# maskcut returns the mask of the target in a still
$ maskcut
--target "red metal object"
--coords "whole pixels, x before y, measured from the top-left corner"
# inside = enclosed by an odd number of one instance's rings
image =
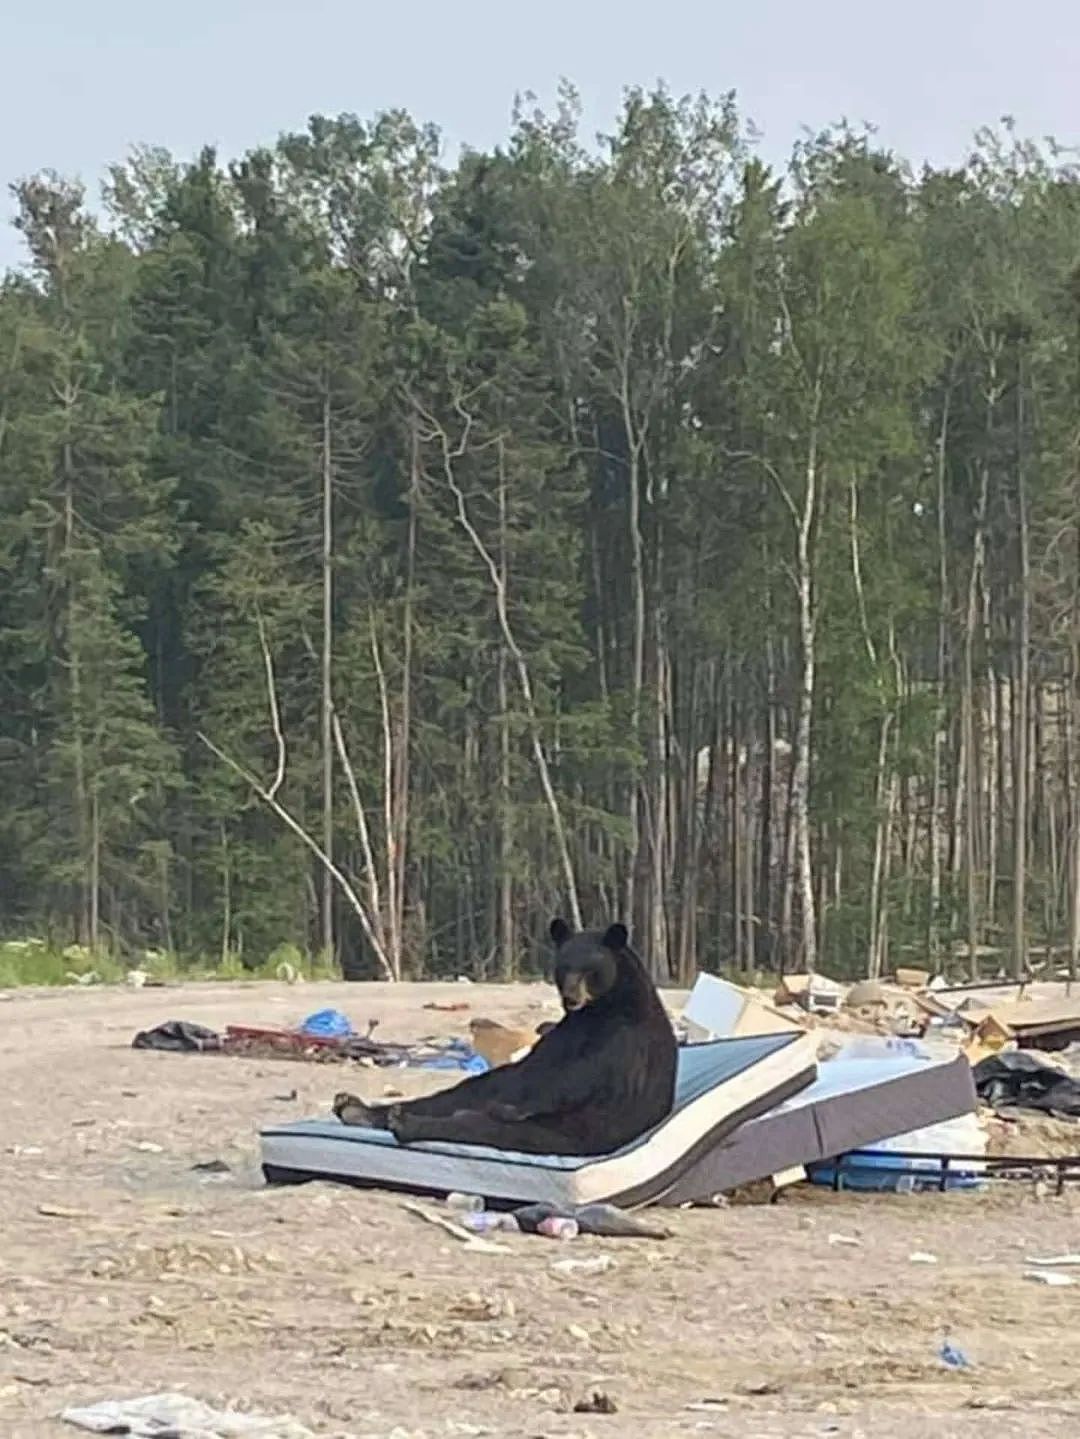
[[[227,1025],[225,1031],[225,1043],[257,1043],[275,1045],[286,1049],[307,1050],[319,1049],[337,1051],[341,1049],[343,1040],[339,1037],[316,1036],[293,1030],[239,1025]]]

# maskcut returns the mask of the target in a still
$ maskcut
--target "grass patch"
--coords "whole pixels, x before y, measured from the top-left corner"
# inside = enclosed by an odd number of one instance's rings
[[[238,953],[231,953],[223,959],[204,956],[182,956],[164,951],[145,951],[141,958],[120,958],[107,949],[92,950],[78,944],[57,948],[38,938],[0,940],[0,989],[12,989],[24,986],[68,986],[83,981],[89,984],[122,983],[128,971],[137,967],[156,979],[176,981],[187,980],[340,980],[340,972],[326,953],[307,954],[294,945],[281,945],[255,964],[245,960]]]

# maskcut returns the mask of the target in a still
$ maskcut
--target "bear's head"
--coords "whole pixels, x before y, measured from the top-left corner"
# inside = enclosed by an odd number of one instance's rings
[[[575,933],[563,919],[557,918],[551,922],[550,934],[557,951],[554,979],[565,1013],[576,1011],[608,994],[615,985],[618,975],[618,955],[627,945],[627,929],[620,923],[613,924],[605,931],[583,931]]]

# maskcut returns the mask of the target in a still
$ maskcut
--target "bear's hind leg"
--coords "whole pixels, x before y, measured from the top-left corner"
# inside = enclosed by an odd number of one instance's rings
[[[427,1116],[403,1106],[388,1126],[401,1144],[431,1141],[479,1145],[505,1150],[534,1154],[579,1155],[583,1152],[573,1138],[551,1125],[531,1120],[512,1121],[498,1120],[486,1113],[474,1110],[461,1110],[449,1115]]]
[[[386,1130],[390,1128],[394,1106],[380,1105],[370,1105],[356,1096],[345,1092],[340,1092],[335,1096],[332,1106],[333,1113],[344,1125]]]

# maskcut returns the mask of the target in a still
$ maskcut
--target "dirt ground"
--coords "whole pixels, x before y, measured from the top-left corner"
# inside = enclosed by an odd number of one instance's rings
[[[54,1418],[64,1405],[178,1389],[214,1404],[292,1415],[318,1434],[433,1439],[437,1436],[782,1436],[1061,1435],[1080,1420],[1080,1287],[1048,1288],[1023,1278],[1026,1257],[1080,1250],[1080,1195],[1039,1199],[1026,1184],[988,1196],[847,1197],[801,1188],[775,1206],[675,1212],[669,1242],[509,1238],[509,1254],[476,1254],[404,1210],[398,1197],[324,1185],[266,1190],[256,1167],[259,1123],[324,1112],[339,1086],[378,1096],[388,1082],[412,1090],[399,1071],[132,1051],[133,1032],[166,1019],[287,1024],[328,1003],[342,1007],[358,1025],[377,1015],[381,1039],[464,1032],[470,1013],[532,1023],[553,1012],[546,987],[234,985],[148,990],[19,991],[0,1000],[0,1434],[14,1438],[78,1433]],[[610,1253],[615,1267],[596,1278],[565,1278],[552,1261]],[[949,1371],[936,1356],[945,1334],[972,1360],[969,1371]],[[618,1406],[615,1415],[573,1413],[574,1404],[599,1389]],[[423,1003],[465,998],[469,1014],[432,1013]],[[231,1167],[216,1176],[191,1167],[217,1158]],[[936,1255],[937,1264],[911,1262],[919,1250]]]

